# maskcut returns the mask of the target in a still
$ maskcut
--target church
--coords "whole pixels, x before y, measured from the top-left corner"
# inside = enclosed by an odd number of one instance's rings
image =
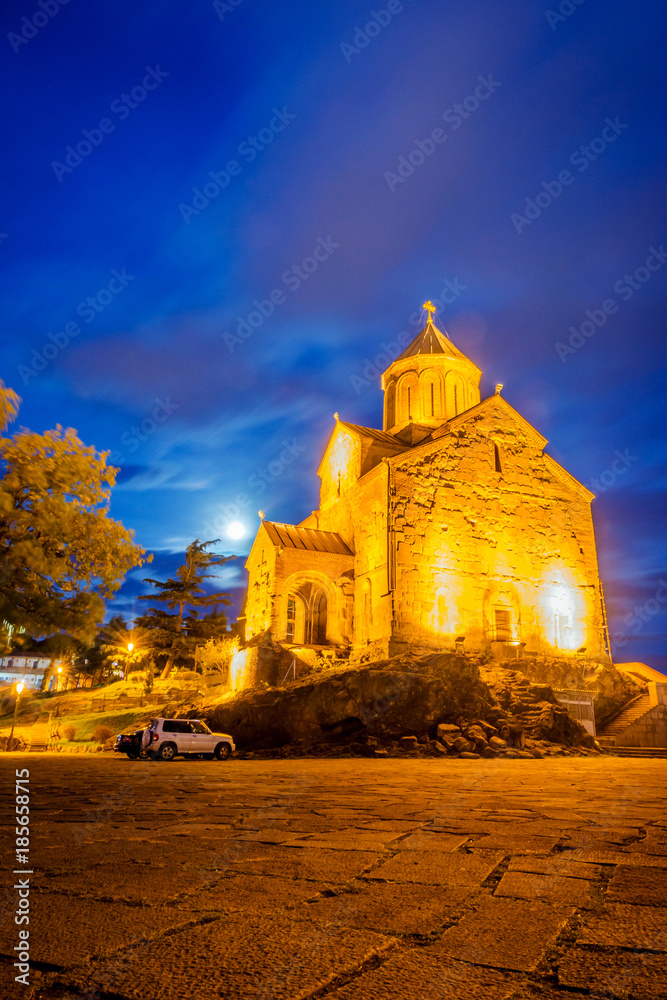
[[[393,655],[410,648],[483,652],[502,659],[527,653],[608,660],[608,639],[591,509],[593,494],[545,452],[546,439],[502,397],[500,384],[489,398],[480,399],[480,369],[434,324],[432,303],[426,302],[426,325],[383,374],[384,414],[382,430],[343,421],[338,415],[319,467],[320,507],[295,526],[262,520],[247,561],[249,583],[245,609],[245,639],[252,644],[268,638],[296,656],[309,651],[367,660]]]

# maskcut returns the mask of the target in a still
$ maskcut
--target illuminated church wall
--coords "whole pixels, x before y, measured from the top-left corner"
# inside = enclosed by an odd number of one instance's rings
[[[409,644],[450,649],[463,637],[465,650],[489,649],[496,655],[507,655],[514,645],[531,652],[573,655],[584,646],[588,656],[606,658],[596,551],[590,504],[593,495],[543,452],[547,441],[500,396],[501,385],[493,396],[479,402],[479,371],[429,319],[423,330],[383,375],[385,394],[383,431],[336,420],[320,465],[320,508],[294,526],[263,522],[248,559],[249,585],[246,607],[246,639],[267,632],[286,645],[349,646],[354,653],[392,654]]]
[[[496,639],[525,644],[526,651],[573,652],[584,645],[590,655],[604,655],[597,563],[587,492],[542,455],[542,449],[506,414],[492,408],[464,420],[456,431],[438,442],[420,445],[391,463],[396,492],[394,518],[396,546],[396,640],[431,643],[438,638],[450,647],[458,636],[465,636],[465,648],[483,648]]]

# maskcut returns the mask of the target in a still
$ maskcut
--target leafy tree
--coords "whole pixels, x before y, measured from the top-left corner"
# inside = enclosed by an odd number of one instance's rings
[[[0,617],[38,636],[60,632],[91,641],[96,623],[104,616],[104,599],[116,592],[128,570],[153,558],[134,542],[133,533],[108,516],[110,495],[117,471],[106,464],[107,455],[83,444],[74,430],[58,427],[41,435],[23,428],[11,437],[0,436]],[[20,400],[14,391],[0,383],[0,431],[16,417]]]
[[[144,581],[154,587],[158,593],[140,596],[139,600],[147,600],[166,605],[169,610],[152,608],[137,620],[138,626],[153,632],[153,650],[167,655],[162,677],[167,677],[177,656],[191,658],[198,641],[205,641],[213,635],[226,628],[226,617],[219,610],[219,606],[231,603],[228,594],[221,592],[207,594],[203,585],[205,580],[215,577],[216,573],[208,571],[227,562],[229,558],[207,551],[209,547],[216,544],[218,540],[202,542],[197,539],[187,547],[185,563],[177,570],[175,578],[169,578],[164,582],[148,578]],[[212,615],[199,615],[205,608],[215,608]]]
[[[125,679],[133,668],[140,665],[152,655],[151,637],[144,629],[138,628],[128,629],[123,616],[118,616],[111,619],[101,630],[99,634],[101,652],[105,655],[107,662],[116,661],[123,671]]]

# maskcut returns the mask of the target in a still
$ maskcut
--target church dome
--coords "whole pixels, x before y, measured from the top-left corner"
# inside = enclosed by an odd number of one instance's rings
[[[481,370],[457,348],[447,336],[434,325],[432,315],[434,308],[430,302],[423,304],[428,313],[428,319],[425,326],[397,359],[387,368],[382,377],[382,387],[385,393],[383,430],[396,434],[413,425],[434,429],[449,419],[480,402],[479,384],[481,376]]]

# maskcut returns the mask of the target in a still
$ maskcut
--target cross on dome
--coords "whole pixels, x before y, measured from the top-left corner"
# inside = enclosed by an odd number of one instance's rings
[[[428,322],[432,322],[432,314],[436,313],[436,308],[430,300],[428,300],[423,304],[423,308],[429,313]]]

